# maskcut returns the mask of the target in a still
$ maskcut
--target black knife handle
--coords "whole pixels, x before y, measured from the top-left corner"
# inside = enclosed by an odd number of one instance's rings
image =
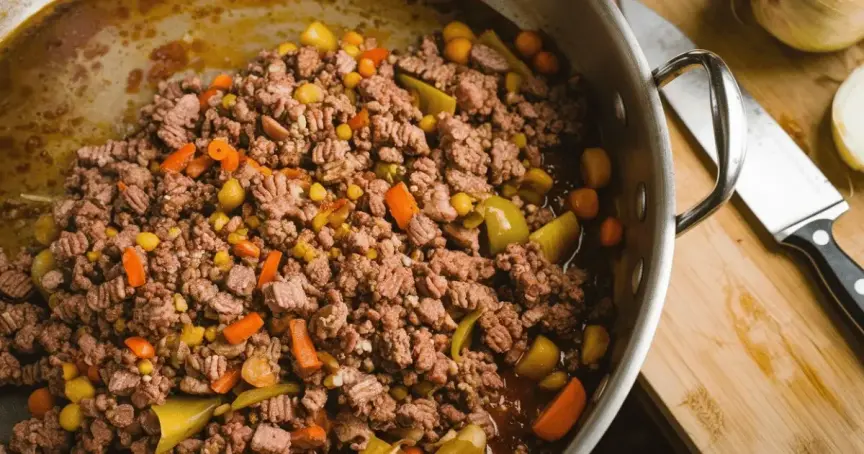
[[[861,333],[864,326],[864,270],[841,249],[835,240],[832,231],[834,221],[830,219],[818,219],[810,222],[801,227],[782,241],[784,245],[794,248],[802,252],[810,259],[828,290]]]

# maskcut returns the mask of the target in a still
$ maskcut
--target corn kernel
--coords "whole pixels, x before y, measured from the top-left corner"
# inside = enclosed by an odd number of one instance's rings
[[[346,141],[352,139],[353,132],[348,124],[340,124],[336,129],[337,138]]]
[[[126,328],[126,323],[125,319],[121,318],[118,318],[114,323],[113,329],[119,334],[124,332]]]
[[[342,40],[343,43],[358,46],[362,44],[364,40],[362,35],[355,31],[351,30],[352,31],[348,31],[343,35]]]
[[[349,184],[347,191],[347,195],[350,200],[355,201],[362,197],[364,193],[362,189],[357,185],[353,184]]]
[[[237,234],[242,236],[243,237],[247,237],[249,232],[249,229],[244,227],[243,228],[239,228],[232,233],[237,233]]]
[[[463,227],[470,229],[476,228],[480,226],[484,221],[484,216],[476,212],[473,212],[467,215],[463,221]]]
[[[157,247],[160,242],[159,238],[154,233],[148,232],[140,232],[136,237],[136,244],[142,247],[146,251],[153,251]]]
[[[42,214],[34,224],[33,229],[34,238],[41,244],[45,246],[48,246],[59,237],[59,229],[55,222],[54,218],[52,214]]]
[[[177,312],[186,312],[188,309],[188,304],[186,300],[183,296],[176,292],[173,296],[174,307]]]
[[[290,53],[298,51],[298,46],[292,42],[284,42],[279,45],[277,51],[280,56],[284,56]]]
[[[229,244],[234,245],[235,245],[241,241],[246,239],[246,235],[242,235],[237,232],[233,232],[228,235],[227,240]]]
[[[181,229],[179,227],[173,226],[175,227],[171,227],[168,231],[168,237],[169,239],[173,240],[179,237],[182,233]]]
[[[209,220],[214,230],[218,232],[222,230],[222,229],[230,220],[228,216],[222,211],[217,211],[210,216]]]
[[[51,294],[48,299],[48,302],[49,308],[54,309],[59,303],[60,302],[59,298],[60,297],[55,294]]]
[[[80,402],[80,400],[87,398],[93,398],[95,395],[95,389],[87,377],[83,376],[79,376],[71,380],[67,381],[64,388],[64,392],[66,396],[71,402],[76,403]]]
[[[351,230],[350,225],[346,224],[342,224],[336,230],[334,234],[334,238],[341,240],[348,236],[349,233],[350,235]]]
[[[306,83],[294,90],[294,99],[298,101],[302,104],[309,104],[321,102],[324,96],[323,90],[318,86],[312,83]]]
[[[501,187],[501,195],[506,198],[510,198],[514,196],[518,193],[519,188],[513,184],[507,183]]]
[[[523,133],[517,133],[512,136],[512,143],[513,143],[520,149],[524,149],[527,145],[527,138],[525,134]]]
[[[337,259],[341,254],[341,250],[335,247],[334,247],[330,249],[329,253],[329,257],[332,259]]]
[[[430,134],[435,132],[437,128],[437,119],[432,115],[426,115],[419,121],[419,126],[425,133]]]
[[[59,425],[65,430],[69,432],[74,432],[78,430],[83,419],[82,411],[79,405],[74,403],[69,403],[61,411],[59,415]]]
[[[228,251],[223,250],[217,252],[214,256],[214,265],[223,270],[229,269],[233,263]]]
[[[356,104],[357,102],[357,96],[356,92],[352,89],[348,88],[345,89],[345,94],[349,100],[352,105]],[[300,118],[304,118],[306,117],[302,117]]]
[[[231,178],[225,182],[217,195],[220,205],[225,212],[229,212],[242,205],[245,200],[246,193],[244,188],[240,184],[238,180],[234,178]]]
[[[309,198],[314,201],[317,202],[323,201],[327,196],[327,191],[322,184],[316,182],[312,184],[309,190]]]
[[[117,229],[112,227],[108,227],[105,229],[105,233],[108,238],[112,238],[114,237],[119,233]]]
[[[303,260],[308,263],[314,261],[317,256],[317,252],[314,248],[308,247],[303,256]]]
[[[508,72],[505,77],[505,88],[508,93],[518,93],[520,89],[523,82],[523,78],[520,74],[513,72]]]
[[[400,401],[404,400],[408,395],[408,391],[406,387],[402,385],[398,385],[391,387],[389,393],[395,400]]]
[[[378,251],[376,249],[372,248],[366,252],[366,257],[370,259],[370,260],[374,260],[377,259],[378,255]]]
[[[78,368],[75,364],[67,362],[62,363],[63,378],[67,381],[76,378],[79,374]]]
[[[88,251],[86,254],[87,259],[92,263],[96,262],[97,261],[101,258],[102,253],[99,251]]]
[[[209,342],[214,342],[216,339],[218,333],[217,332],[217,328],[214,326],[210,326],[205,329],[204,335],[205,339]]]
[[[226,413],[231,409],[231,406],[228,402],[217,407],[214,411],[213,416],[217,416],[215,417],[221,416]]]
[[[152,362],[148,359],[140,359],[137,364],[138,371],[143,375],[150,375],[153,371],[154,368]]]
[[[342,50],[344,51],[353,58],[357,58],[361,53],[361,52],[358,46],[351,44],[347,44],[342,46]]]
[[[330,213],[328,212],[319,212],[313,219],[312,223],[312,227],[315,232],[319,232],[328,222],[329,217]]]
[[[161,173],[161,167],[160,163],[154,160],[149,162],[149,169],[152,174],[157,174]]]
[[[245,222],[248,227],[252,229],[256,229],[260,226],[261,222],[260,218],[257,218],[259,217],[253,215],[246,218]]]
[[[347,88],[352,89],[356,87],[362,79],[361,75],[355,71],[346,74],[343,78],[343,83]]]
[[[182,329],[180,336],[180,340],[187,344],[189,347],[193,347],[201,345],[203,343],[205,328],[198,326],[194,326],[190,324],[185,324]]]
[[[470,196],[463,192],[459,192],[451,197],[450,203],[456,211],[459,216],[464,216],[471,212],[474,208],[473,206],[473,202]]]
[[[225,109],[229,109],[233,108],[237,101],[237,96],[233,94],[229,93],[222,97],[221,106]]]

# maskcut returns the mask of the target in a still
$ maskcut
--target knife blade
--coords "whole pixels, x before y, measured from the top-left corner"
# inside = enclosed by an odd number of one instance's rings
[[[859,331],[864,327],[864,270],[843,252],[834,239],[831,227],[836,219],[850,208],[843,197],[818,168],[783,129],[746,90],[741,89],[748,124],[747,155],[735,191],[765,228],[782,244],[802,251],[813,263],[828,290]],[[649,64],[656,69],[679,54],[698,48],[693,42],[671,23],[637,0],[621,0],[619,4]],[[690,71],[661,89],[661,95],[713,160],[717,161],[711,112],[706,101],[710,90],[707,75],[698,71]]]

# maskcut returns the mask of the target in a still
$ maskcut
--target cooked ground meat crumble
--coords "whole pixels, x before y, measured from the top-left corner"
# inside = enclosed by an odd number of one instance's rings
[[[482,429],[490,440],[500,435],[489,409],[500,405],[506,382],[501,369],[513,369],[539,333],[562,341],[560,370],[574,372],[584,356],[577,347],[585,322],[609,315],[611,302],[585,304],[586,271],[550,262],[539,242],[519,240],[491,254],[482,225],[456,206],[454,195],[466,196],[474,209],[492,196],[506,198],[533,232],[556,220],[555,212],[517,189],[532,169],[542,169],[542,152],[580,133],[586,107],[576,76],[551,87],[543,76],[523,79],[521,91],[505,89],[510,63],[496,48],[476,43],[466,66],[444,60],[441,35],[423,37],[417,48],[385,55],[372,75],[349,81],[361,68],[346,50],[322,52],[311,46],[263,52],[225,86],[208,89],[197,75],[160,83],[153,102],[140,110],[140,131],[124,140],[80,148],[66,182],[67,197],[55,203],[50,215],[59,232],[46,250],[23,252],[13,259],[0,251],[0,385],[45,386],[54,398],[52,408],[16,425],[8,449],[17,452],[154,452],[164,432],[153,409],[183,394],[204,399],[222,395],[221,405],[262,383],[246,375],[251,360],[259,360],[274,383],[297,383],[296,390],[276,393],[235,411],[220,407],[202,430],[172,448],[177,453],[272,453],[365,450],[373,440],[409,438],[427,453],[436,451],[436,443],[471,424]],[[396,75],[412,76],[455,98],[455,112],[435,114],[431,131],[415,91],[405,89]],[[452,351],[459,327],[476,313],[475,342],[457,358]],[[88,391],[75,397],[78,426],[67,428],[71,381],[89,382]],[[210,160],[215,143],[224,143],[241,156],[235,165]],[[295,320],[302,320],[318,358],[303,359]],[[266,323],[237,340],[229,330],[257,317]],[[416,204],[402,228],[396,213],[406,199]],[[191,151],[178,170],[166,164],[185,148]],[[362,52],[379,48],[369,37],[356,47]],[[236,206],[227,201],[226,187],[242,195]],[[145,355],[129,340],[139,338],[153,351]],[[408,198],[397,203],[389,196],[400,186]],[[313,426],[327,431],[323,440],[309,435]],[[313,91],[313,102],[305,102],[298,90]],[[510,448],[528,453],[526,444]],[[230,388],[220,388],[234,374]]]

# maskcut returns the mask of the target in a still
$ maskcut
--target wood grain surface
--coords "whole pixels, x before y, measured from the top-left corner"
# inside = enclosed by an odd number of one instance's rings
[[[761,453],[864,453],[864,368],[857,358],[864,352],[861,340],[843,326],[840,312],[819,286],[818,279],[803,260],[779,248],[738,199],[677,240],[672,281],[661,323],[640,381],[695,449],[708,452]],[[831,139],[829,119],[832,96],[845,76],[864,61],[864,46],[824,55],[805,54],[782,46],[755,23],[746,0],[643,0],[685,32],[698,46],[717,52],[725,59],[741,83],[788,131],[846,197],[852,208],[835,226],[835,233],[844,249],[861,264],[864,260],[864,177],[848,169],[838,158]],[[710,189],[714,177],[700,150],[675,117],[670,117],[679,210],[691,205]]]

